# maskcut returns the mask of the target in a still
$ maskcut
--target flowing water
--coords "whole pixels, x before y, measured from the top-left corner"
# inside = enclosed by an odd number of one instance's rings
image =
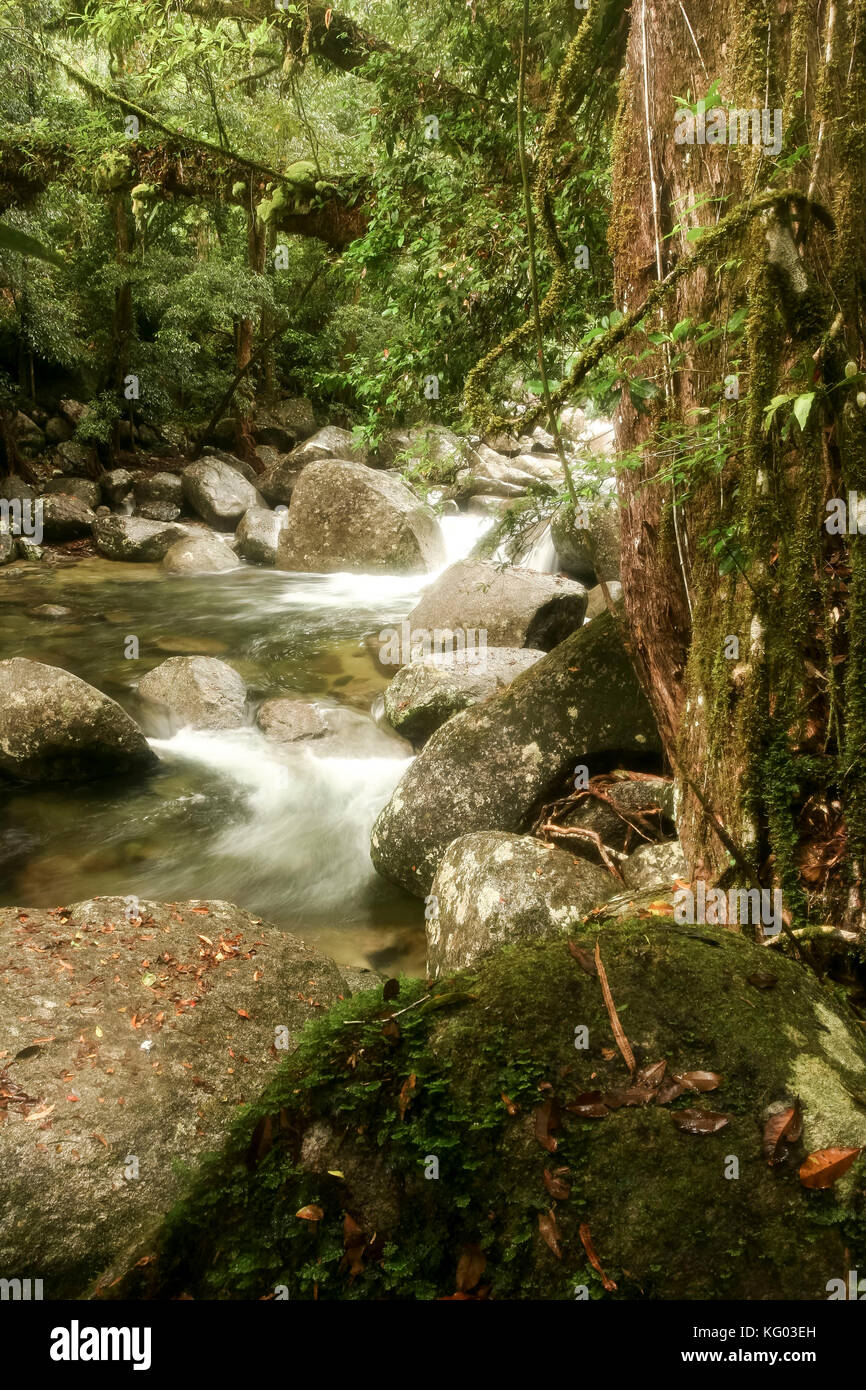
[[[342,963],[423,971],[423,904],[376,876],[369,859],[369,829],[412,757],[410,748],[374,720],[387,680],[363,639],[403,620],[434,576],[298,575],[250,567],[202,577],[167,576],[157,567],[88,559],[59,565],[17,565],[0,570],[0,660],[20,655],[67,669],[100,689],[142,719],[135,688],[146,671],[173,655],[211,654],[229,662],[247,682],[251,712],[262,699],[287,696],[356,712],[338,747],[326,740],[279,746],[251,726],[224,732],[183,731],[150,741],[160,760],[155,773],[143,778],[6,789],[0,809],[0,903],[52,907],[103,894],[178,901],[193,897],[231,900],[319,945]],[[486,517],[456,516],[441,519],[450,563],[466,554],[490,523]],[[129,637],[138,638],[139,659],[126,658]],[[66,615],[39,613],[44,604],[66,608]]]

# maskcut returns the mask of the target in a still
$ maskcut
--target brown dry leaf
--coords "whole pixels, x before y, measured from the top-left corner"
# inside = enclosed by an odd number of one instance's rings
[[[557,1259],[562,1259],[562,1253],[559,1243],[561,1233],[558,1227],[553,1210],[546,1213],[541,1211],[538,1216],[539,1231],[543,1239]]]
[[[767,972],[754,972],[747,977],[748,983],[759,989],[769,989],[775,986],[777,982],[777,977]]]
[[[520,1105],[509,1098],[504,1091],[501,1095],[501,1099],[506,1108],[507,1112],[511,1115],[514,1115],[518,1113],[520,1109]]]
[[[671,1118],[678,1128],[687,1133],[697,1135],[715,1133],[728,1124],[730,1117],[723,1114],[694,1108],[673,1112]]]
[[[589,1262],[600,1276],[604,1287],[606,1291],[616,1291],[617,1287],[616,1283],[605,1274],[593,1247],[589,1223],[582,1223],[579,1228],[579,1234]]]
[[[723,1080],[722,1074],[706,1071],[693,1071],[691,1072],[675,1074],[674,1079],[680,1082],[691,1091],[705,1092],[717,1089]]]
[[[607,1010],[615,1040],[625,1061],[630,1073],[634,1073],[636,1065],[634,1055],[618,1017],[604,967],[601,960],[599,943],[597,939],[595,950],[595,962],[598,972],[605,1004]]]
[[[849,1170],[858,1156],[863,1150],[859,1148],[834,1148],[815,1151],[809,1154],[799,1169],[800,1182],[809,1189],[825,1189],[830,1187]]]
[[[558,1103],[553,1099],[549,1099],[535,1109],[533,1113],[535,1137],[543,1148],[550,1153],[555,1152],[557,1148],[557,1141],[550,1132],[560,1128],[560,1116]]]
[[[595,977],[599,974],[594,961],[590,952],[584,948],[569,940],[568,945],[569,952],[578,963],[583,971],[588,975]]]
[[[323,1218],[324,1214],[323,1209],[319,1206],[315,1204],[310,1204],[301,1208],[295,1213],[296,1217],[302,1219],[313,1222],[318,1222]]]
[[[412,1095],[416,1087],[416,1074],[412,1073],[403,1084],[400,1091],[397,1105],[399,1116],[401,1121],[404,1119],[406,1111],[411,1101]]]
[[[667,1065],[664,1059],[656,1063],[646,1066],[640,1069],[634,1078],[635,1086],[654,1090],[660,1085],[664,1077]]]
[[[382,1029],[382,1035],[391,1043],[398,1041],[401,1035],[401,1031],[398,1023],[392,1017],[384,1025]]]
[[[237,1009],[237,1013],[239,1017],[249,1020],[250,1016],[247,1011],[241,1009]]]
[[[654,1098],[655,1092],[639,1087],[613,1089],[603,1094],[602,1101],[610,1109],[617,1109],[624,1106],[634,1106],[647,1104]]]
[[[365,1233],[348,1213],[344,1216],[343,1233],[343,1242],[345,1254],[341,1263],[341,1268],[348,1268],[351,1277],[350,1282],[356,1277],[364,1272],[363,1253],[367,1243]]]
[[[601,1118],[609,1114],[609,1110],[602,1097],[602,1093],[596,1090],[582,1093],[565,1106],[567,1110],[583,1118]]]
[[[570,1195],[570,1186],[560,1177],[545,1168],[543,1174],[543,1179],[547,1190],[551,1197],[557,1200],[567,1200]]]
[[[486,1268],[487,1262],[486,1256],[478,1244],[463,1246],[457,1268],[456,1285],[456,1293],[469,1294],[479,1283]]]
[[[684,1084],[680,1081],[672,1077],[668,1077],[662,1083],[655,1096],[656,1103],[660,1105],[665,1105],[677,1098],[684,1092],[685,1088]]]
[[[770,1166],[774,1166],[782,1162],[787,1156],[785,1141],[795,1142],[802,1132],[802,1111],[798,1097],[793,1106],[770,1116],[765,1125],[762,1140],[762,1153]]]

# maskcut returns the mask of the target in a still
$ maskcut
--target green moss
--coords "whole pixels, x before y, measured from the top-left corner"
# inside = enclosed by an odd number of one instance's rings
[[[866,1078],[863,1043],[839,993],[780,955],[771,961],[777,987],[760,993],[747,982],[750,972],[768,968],[767,954],[733,932],[703,927],[695,930],[653,920],[618,923],[601,929],[600,945],[614,999],[640,1066],[665,1057],[669,1070],[716,1070],[724,1079],[712,1096],[683,1096],[672,1108],[698,1105],[730,1116],[722,1132],[700,1138],[678,1130],[667,1107],[623,1108],[592,1122],[563,1110],[556,1154],[544,1151],[534,1134],[533,1110],[548,1097],[566,1103],[583,1091],[623,1086],[628,1076],[614,1043],[598,980],[583,973],[560,939],[505,949],[441,987],[451,1006],[411,1008],[399,1017],[399,1038],[384,1037],[381,994],[350,1000],[313,1025],[265,1095],[239,1119],[222,1152],[205,1162],[148,1253],[153,1257],[112,1291],[227,1298],[264,1298],[283,1284],[293,1299],[428,1299],[451,1294],[461,1249],[478,1244],[487,1257],[484,1279],[495,1299],[571,1299],[581,1284],[596,1298],[820,1298],[846,1261],[865,1260],[862,1163],[831,1192],[807,1192],[795,1170],[809,1148],[866,1142],[866,1118],[849,1097]],[[804,1104],[805,1132],[794,1158],[772,1171],[761,1156],[765,1107],[797,1094]],[[363,1272],[353,1279],[342,1256],[345,1212],[361,1224],[369,1241]],[[579,1227],[587,1222],[599,1258],[619,1291],[606,1294],[584,1254]],[[538,1216],[554,1207],[563,1259],[557,1259],[539,1237]],[[543,1171],[568,1167],[571,1196],[554,1204],[545,1187]],[[420,982],[404,982],[396,1008],[424,997]],[[322,1220],[310,1222],[294,1214],[310,1202],[322,1207]],[[588,1028],[589,1049],[575,1049],[576,1026]],[[437,1180],[423,1176],[431,1155],[440,1163]],[[739,1178],[725,1177],[731,1154],[739,1161]],[[510,1114],[502,1093],[521,1110]]]

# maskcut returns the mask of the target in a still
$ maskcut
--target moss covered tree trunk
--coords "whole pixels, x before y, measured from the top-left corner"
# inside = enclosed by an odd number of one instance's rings
[[[866,3],[862,0],[717,0],[712,6],[635,0],[615,136],[612,235],[618,307],[632,310],[677,262],[700,247],[700,232],[776,189],[782,196],[774,208],[739,219],[721,255],[680,281],[661,312],[630,340],[623,377],[652,379],[659,390],[649,409],[635,408],[640,396],[624,388],[617,426],[620,448],[636,455],[637,467],[624,476],[623,574],[634,654],[681,785],[681,834],[694,877],[781,886],[792,921],[829,918],[866,929],[863,876],[866,829],[866,570],[862,537],[827,530],[827,501],[866,491],[866,415],[863,302],[866,271]],[[709,98],[702,143],[699,108],[694,110],[693,143],[678,143],[677,99]],[[755,147],[739,119],[733,144],[729,110],[767,112],[766,142]],[[728,118],[709,127],[714,107]]]
[[[257,462],[252,426],[254,395],[253,385],[248,373],[235,394],[235,427],[236,449],[239,456],[249,462]],[[267,233],[259,222],[254,209],[247,209],[247,244],[249,269],[259,274],[263,273],[267,247]],[[244,372],[249,366],[254,350],[255,324],[253,318],[245,318],[239,323],[237,355],[237,372]]]

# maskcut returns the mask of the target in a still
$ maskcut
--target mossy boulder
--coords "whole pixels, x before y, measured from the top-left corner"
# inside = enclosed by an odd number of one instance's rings
[[[658,733],[646,699],[640,689],[614,620],[607,612],[576,631],[496,695],[457,714],[435,732],[404,775],[373,826],[370,855],[379,873],[419,896],[425,896],[448,845],[459,836],[480,830],[524,831],[532,822],[535,809],[579,762],[594,768],[621,755],[643,756],[658,751]],[[418,607],[409,619],[415,628]]]
[[[866,1112],[856,1100],[866,1086],[866,1051],[861,1028],[839,992],[799,966],[722,929],[688,930],[648,917],[604,927],[598,937],[609,985],[639,1067],[666,1060],[668,1071],[716,1071],[722,1079],[712,1095],[685,1094],[666,1104],[623,1105],[600,1119],[585,1119],[565,1107],[584,1091],[624,1087],[629,1075],[614,1042],[599,980],[582,969],[561,939],[504,948],[427,996],[421,982],[405,982],[391,1009],[414,1005],[386,1026],[379,990],[336,1007],[305,1031],[299,1048],[259,1100],[240,1117],[225,1147],[199,1167],[184,1198],[158,1230],[105,1273],[102,1290],[109,1296],[328,1299],[432,1299],[453,1295],[460,1255],[474,1250],[483,1291],[497,1299],[824,1300],[828,1282],[866,1261],[866,1163],[863,1158],[828,1191],[806,1190],[799,1181],[798,1166],[812,1149],[866,1144]],[[771,1168],[761,1152],[767,1108],[797,1097],[803,1106],[804,1132],[783,1161]],[[684,1133],[671,1116],[685,1108],[713,1110],[729,1117],[717,1134]],[[610,1288],[587,1261],[580,1226],[587,1227]],[[547,1139],[535,1111],[548,1102],[561,1112]],[[539,1222],[552,1213],[560,1257],[545,1242]],[[749,980],[755,972],[771,972],[776,985],[759,991]],[[589,953],[597,933],[586,926],[575,938]],[[551,1194],[544,1177],[556,1168],[563,1186]],[[575,1029],[588,1029],[588,1047],[576,1049]]]

